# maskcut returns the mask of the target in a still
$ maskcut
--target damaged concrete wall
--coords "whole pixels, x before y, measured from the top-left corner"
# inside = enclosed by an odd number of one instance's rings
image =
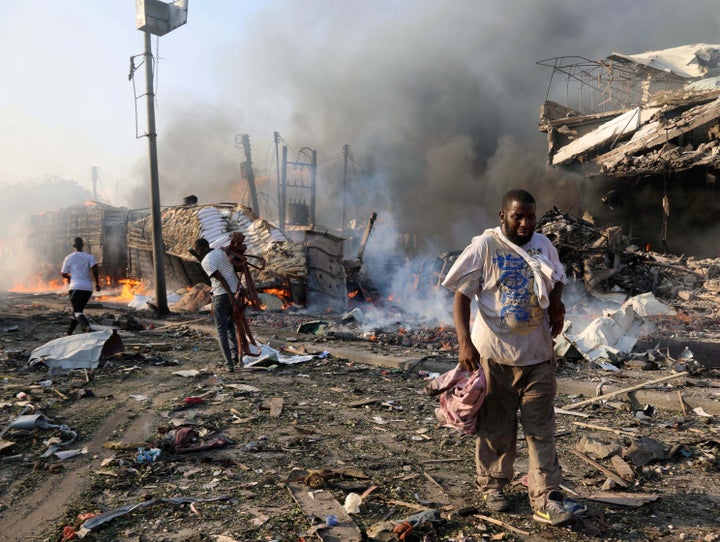
[[[100,267],[102,275],[114,280],[124,277],[127,266],[126,238],[128,217],[131,213],[128,209],[115,207],[95,202],[89,202],[58,210],[45,212],[31,217],[28,241],[28,247],[35,259],[43,280],[58,279],[63,260],[72,250],[72,241],[74,237],[82,237],[85,243],[84,250],[94,256]]]

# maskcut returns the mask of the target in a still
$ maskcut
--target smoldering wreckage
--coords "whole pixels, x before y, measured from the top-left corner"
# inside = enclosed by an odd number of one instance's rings
[[[374,217],[360,233],[348,259],[345,240],[307,225],[282,231],[240,204],[187,204],[163,209],[163,237],[168,284],[184,290],[167,322],[156,322],[147,303],[114,318],[99,300],[94,306],[93,332],[24,349],[15,348],[23,329],[17,314],[2,315],[2,351],[5,374],[0,459],[3,492],[0,523],[15,526],[19,540],[29,537],[137,540],[457,540],[504,539],[719,540],[720,444],[718,437],[718,302],[720,298],[720,259],[658,253],[637,239],[644,226],[635,215],[627,231],[619,224],[604,226],[555,208],[540,218],[537,229],[553,240],[572,280],[566,290],[567,322],[555,345],[559,358],[558,439],[568,492],[589,505],[585,516],[562,528],[545,529],[531,524],[520,471],[511,496],[521,513],[488,515],[473,493],[472,440],[452,429],[440,428],[433,412],[436,400],[421,393],[425,380],[453,367],[456,338],[443,320],[407,310],[401,300],[414,296],[431,305],[451,306],[440,284],[458,252],[446,253],[418,262],[393,262],[374,275],[362,257],[371,240]],[[546,102],[539,127],[548,133],[550,167],[582,170],[587,179],[612,186],[605,204],[633,207],[649,192],[662,195],[657,221],[663,242],[672,242],[671,203],[715,187],[720,92],[714,82],[720,46],[696,45],[639,55],[615,55],[590,64],[627,91],[623,99],[596,75],[591,90],[606,95],[593,112]],[[252,278],[266,309],[247,308],[264,355],[244,358],[245,368],[236,379],[220,377],[201,349],[214,350],[204,309],[209,299],[203,270],[187,249],[197,237],[205,236],[215,248],[229,244],[233,232],[242,232],[248,253],[265,263],[252,268]],[[32,234],[52,273],[56,273],[70,238],[79,234],[101,265],[108,284],[152,276],[152,246],[148,215],[93,203],[35,217]],[[56,489],[65,500],[56,511],[43,508],[43,482],[29,482],[28,470],[62,478],[56,488],[85,472],[84,494]],[[591,70],[584,59],[544,61],[575,81]],[[383,290],[383,277],[403,271],[410,278],[402,297]],[[40,320],[54,302],[46,295],[31,303],[15,301]],[[72,427],[88,407],[104,413],[89,427]],[[127,428],[116,428],[118,402],[128,410]],[[704,197],[705,217],[717,212],[710,198]],[[102,389],[107,406],[96,406]]]

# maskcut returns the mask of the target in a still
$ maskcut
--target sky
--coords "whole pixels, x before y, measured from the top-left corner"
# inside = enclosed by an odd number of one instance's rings
[[[247,187],[240,177],[237,135],[249,133],[260,198],[260,214],[272,221],[277,217],[277,170],[273,133],[279,133],[292,161],[304,147],[318,151],[318,223],[337,231],[342,214],[362,225],[373,211],[379,214],[378,222],[417,236],[438,249],[462,248],[472,234],[496,223],[500,196],[509,188],[524,186],[533,189],[540,207],[569,206],[586,191],[545,174],[546,139],[537,129],[539,108],[545,99],[551,72],[536,62],[565,54],[600,60],[615,51],[629,54],[686,44],[720,42],[720,13],[714,1],[624,0],[504,0],[342,0],[189,0],[187,24],[151,42],[157,60],[155,85],[161,205],[176,205],[192,193],[203,203],[234,201],[249,203]],[[9,219],[79,202],[93,191],[92,168],[97,168],[96,200],[133,209],[150,207],[144,65],[129,79],[131,56],[139,67],[144,47],[143,33],[136,29],[135,0],[35,1],[3,0],[0,4],[0,46],[4,52],[0,90],[0,187],[8,187],[0,211]],[[350,145],[347,174],[341,147]],[[307,169],[290,173],[305,183]],[[296,197],[305,200],[308,191],[298,190]]]

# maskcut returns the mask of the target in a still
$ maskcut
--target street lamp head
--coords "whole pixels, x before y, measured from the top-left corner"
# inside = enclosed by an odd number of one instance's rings
[[[136,0],[136,21],[137,29],[157,36],[161,36],[185,24],[187,20],[188,0],[176,0],[170,3],[163,2],[162,0]]]

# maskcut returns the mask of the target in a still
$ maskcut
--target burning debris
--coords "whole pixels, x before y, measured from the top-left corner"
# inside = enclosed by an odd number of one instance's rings
[[[168,282],[180,286],[190,286],[206,280],[196,259],[188,250],[198,237],[206,237],[214,249],[228,246],[233,232],[241,232],[244,236],[248,254],[258,256],[266,261],[265,267],[253,275],[259,289],[288,283],[292,280],[305,280],[307,273],[304,248],[302,244],[290,240],[278,229],[265,220],[257,217],[251,209],[240,205],[226,204],[203,206],[191,205],[163,209],[163,234]],[[129,273],[134,276],[152,276],[152,245],[150,215],[128,225]]]
[[[589,292],[621,292],[632,295],[651,292],[665,299],[689,298],[691,291],[696,296],[714,296],[717,290],[717,278],[720,273],[720,260],[698,259],[681,256],[663,255],[650,251],[649,247],[641,248],[631,243],[631,239],[617,226],[601,228],[586,220],[578,218],[556,208],[545,213],[538,221],[537,230],[549,237],[558,250],[561,260],[566,267],[568,276],[583,282]]]
[[[299,241],[292,240],[277,228],[244,206],[226,203],[207,205],[189,204],[165,208],[162,212],[166,279],[172,288],[192,287],[207,280],[197,260],[188,250],[198,237],[206,237],[215,249],[227,246],[233,233],[240,232],[247,247],[247,257],[262,259],[266,264],[253,270],[253,279],[259,291],[272,290],[273,294],[283,296],[283,302],[303,304],[307,301],[324,302],[310,293],[308,300],[307,284],[314,275],[324,271],[337,275],[336,271],[328,270],[332,262],[315,261],[309,249],[327,235],[316,232],[301,232],[306,237]],[[87,241],[87,248],[99,263],[105,286],[125,290],[141,284],[147,287],[153,276],[152,237],[151,218],[147,211],[132,211],[99,204],[87,204],[34,216],[30,236],[34,241],[30,245],[35,251],[36,260],[43,263],[37,284],[43,284],[46,291],[57,275],[71,238],[80,233]],[[338,261],[342,261],[342,242],[336,240],[334,252]],[[345,299],[346,295],[342,293],[335,297]],[[321,285],[323,281],[319,279],[314,282]]]

